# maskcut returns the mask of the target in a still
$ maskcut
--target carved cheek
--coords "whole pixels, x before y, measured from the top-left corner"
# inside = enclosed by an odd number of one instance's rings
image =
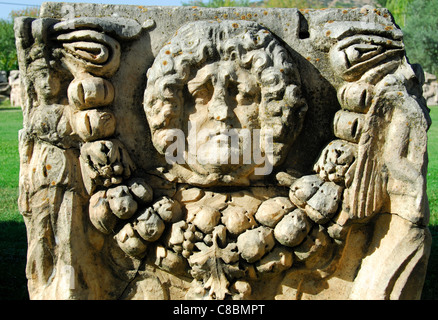
[[[43,74],[40,76],[35,78],[35,85],[36,89],[38,92],[38,94],[47,98],[52,97],[54,97],[59,94],[60,90],[60,83],[58,78],[53,75],[49,73],[50,74]]]
[[[48,81],[50,93],[53,95],[57,95],[60,91],[60,84],[59,79],[49,74],[47,81]]]
[[[241,128],[255,129],[260,127],[258,124],[258,106],[260,106],[256,103],[252,103],[254,104],[246,105],[239,105],[234,109],[234,113],[239,123]]]

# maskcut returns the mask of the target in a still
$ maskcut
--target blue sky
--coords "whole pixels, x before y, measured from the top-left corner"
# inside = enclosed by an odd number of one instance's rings
[[[77,2],[94,3],[117,4],[139,5],[148,6],[156,5],[167,6],[180,6],[184,2],[189,2],[189,0],[71,0],[57,1],[55,0],[51,2]],[[20,10],[25,8],[29,6],[40,6],[42,3],[48,1],[40,0],[0,0],[0,19],[7,19],[11,10]]]

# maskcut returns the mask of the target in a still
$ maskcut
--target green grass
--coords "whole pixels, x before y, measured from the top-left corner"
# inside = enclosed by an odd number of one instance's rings
[[[428,194],[429,202],[431,209],[431,223],[434,225],[438,225],[438,124],[435,122],[438,122],[438,106],[436,106],[431,108],[431,115],[433,123],[429,130],[428,135],[428,145],[429,161],[427,178]]]
[[[28,298],[25,274],[25,266],[27,245],[26,236],[26,232],[23,220],[17,209],[18,189],[19,161],[18,148],[18,131],[22,126],[22,113],[20,108],[15,108],[7,107],[7,104],[3,103],[0,106],[0,163],[1,167],[0,174],[0,198],[1,202],[0,207],[0,299],[15,300]]]
[[[438,299],[438,123],[438,106],[433,106],[430,113],[432,120],[432,125],[428,132],[428,150],[429,160],[427,178],[427,188],[430,210],[430,221],[429,226],[432,236],[432,245],[430,259],[429,257],[428,269],[422,295],[422,299],[432,300]]]
[[[18,131],[22,126],[22,114],[20,108],[11,108],[5,103],[0,103],[0,198],[1,203],[0,208],[0,299],[19,300],[28,299],[25,274],[26,252],[27,247],[25,226],[22,218],[17,209],[19,164],[18,145]],[[428,145],[429,153],[428,182],[427,181],[431,215],[429,227],[431,231],[433,239],[432,247],[422,299],[438,299],[438,124],[438,107],[431,107],[431,115],[433,123],[428,133],[429,137]]]

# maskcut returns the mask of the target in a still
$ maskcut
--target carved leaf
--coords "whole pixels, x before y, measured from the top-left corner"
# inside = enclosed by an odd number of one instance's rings
[[[205,243],[201,242],[196,243],[195,245],[200,251],[193,254],[189,259],[189,263],[192,268],[191,272],[193,277],[202,281],[205,289],[209,289],[208,297],[212,299],[224,299],[226,294],[229,294],[228,288],[229,282],[226,276],[228,267],[228,264],[237,262],[239,258],[239,255],[236,249],[237,247],[235,243],[228,244],[225,248],[221,248],[218,243],[218,238],[222,226],[219,226],[214,229],[212,245],[208,247]]]

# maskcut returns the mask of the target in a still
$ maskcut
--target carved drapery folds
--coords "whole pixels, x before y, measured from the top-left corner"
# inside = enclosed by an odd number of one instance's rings
[[[402,225],[414,239],[425,239],[392,271],[381,269],[379,276],[410,280],[411,274],[396,269],[405,263],[423,266],[427,261],[427,199],[425,194],[426,132],[430,123],[416,74],[422,71],[407,64],[400,30],[385,17],[368,8],[351,10],[347,19],[329,20],[323,10],[303,14],[296,10],[277,11],[288,15],[288,26],[314,15],[306,38],[298,31],[304,24],[298,22],[292,35],[276,29],[277,21],[262,18],[270,13],[259,11],[236,20],[229,14],[207,9],[204,19],[178,22],[175,28],[152,22],[161,9],[137,12],[131,17],[80,17],[60,20],[56,13],[40,19],[21,18],[16,21],[17,45],[25,90],[24,127],[20,134],[20,208],[28,227],[29,249],[27,273],[31,298],[113,299],[118,298],[255,299],[328,297],[333,298],[367,298],[418,297],[418,291],[406,293],[405,286],[392,283],[377,297],[365,289],[366,273],[356,271],[370,269],[376,256],[386,260],[385,254],[367,245],[385,236],[396,237],[402,247],[404,235],[383,227]],[[333,97],[319,96],[316,88],[325,84],[333,88]],[[319,149],[316,154],[306,141],[313,133]],[[180,8],[182,17],[195,8]],[[332,123],[317,122],[328,115]],[[297,167],[293,155],[302,155]],[[141,123],[140,128],[130,128],[131,123]],[[137,150],[136,146],[146,146],[147,150]]]

